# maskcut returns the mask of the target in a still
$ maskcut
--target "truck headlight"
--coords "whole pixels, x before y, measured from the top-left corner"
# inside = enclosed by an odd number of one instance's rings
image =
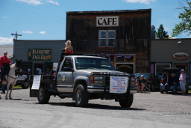
[[[94,79],[96,81],[103,81],[103,77],[99,76],[95,76]]]
[[[100,76],[90,76],[89,79],[90,77],[90,82],[93,84],[104,84],[104,77]]]

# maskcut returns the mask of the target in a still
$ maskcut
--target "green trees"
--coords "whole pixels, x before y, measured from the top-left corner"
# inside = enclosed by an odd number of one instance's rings
[[[151,39],[168,39],[169,37],[169,36],[165,30],[164,29],[163,25],[161,24],[157,30],[156,30],[154,25],[151,26]]]
[[[161,39],[168,39],[169,37],[168,33],[165,31],[163,26],[162,23],[159,27],[157,32],[156,33],[158,38]]]
[[[156,30],[154,25],[152,25],[151,28],[151,39],[156,39]]]
[[[182,10],[182,11],[179,15],[179,19],[181,20],[180,23],[176,24],[174,29],[173,30],[172,36],[176,36],[182,33],[183,32],[189,32],[187,33],[191,34],[191,0],[186,0],[186,5],[181,8]]]

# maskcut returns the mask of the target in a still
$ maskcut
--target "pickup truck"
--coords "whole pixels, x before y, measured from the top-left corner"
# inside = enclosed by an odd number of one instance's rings
[[[83,107],[87,105],[89,100],[94,99],[114,99],[119,102],[120,106],[124,108],[130,108],[133,102],[133,95],[136,91],[136,87],[133,81],[130,80],[130,75],[126,73],[120,72],[115,70],[110,61],[106,58],[94,56],[76,55],[66,55],[59,65],[57,71],[55,75],[46,76],[42,76],[39,89],[37,95],[38,102],[41,104],[45,104],[48,103],[51,95],[58,96],[61,98],[71,97],[75,102],[75,106]]]

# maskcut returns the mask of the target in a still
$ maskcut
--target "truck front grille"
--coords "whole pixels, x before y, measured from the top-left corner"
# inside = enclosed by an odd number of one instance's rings
[[[106,76],[105,77],[105,86],[108,87],[110,86],[110,76],[108,75]]]

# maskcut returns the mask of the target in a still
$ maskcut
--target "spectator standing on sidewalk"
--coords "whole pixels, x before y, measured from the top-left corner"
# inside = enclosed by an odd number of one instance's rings
[[[185,89],[186,81],[186,74],[184,70],[185,69],[181,69],[180,75],[179,78],[180,90],[181,88],[182,93],[186,93],[186,87]]]
[[[168,91],[168,88],[169,84],[168,86],[169,79],[167,71],[164,71],[164,73],[162,75],[160,83],[160,89],[163,93],[163,91]]]
[[[138,92],[143,92],[145,87],[146,81],[143,75],[141,75],[139,79],[138,77]]]
[[[6,79],[5,77],[8,73],[9,68],[8,70],[9,66],[7,66],[11,64],[11,60],[7,57],[8,54],[5,50],[4,55],[5,56],[0,57],[0,62],[1,76],[2,91],[2,93],[5,93],[6,85],[2,84],[4,80],[5,82]]]

